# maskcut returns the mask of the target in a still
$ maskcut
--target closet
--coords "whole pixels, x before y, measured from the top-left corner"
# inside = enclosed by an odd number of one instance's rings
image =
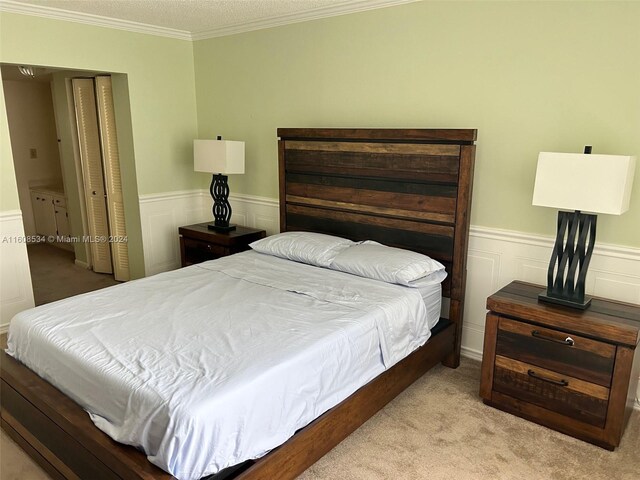
[[[102,273],[113,273],[116,280],[123,281],[129,280],[129,264],[121,177],[111,80],[111,76],[97,76],[93,78],[72,78],[73,99],[76,119],[84,198],[86,206],[88,233],[91,240],[90,247],[93,270]]]

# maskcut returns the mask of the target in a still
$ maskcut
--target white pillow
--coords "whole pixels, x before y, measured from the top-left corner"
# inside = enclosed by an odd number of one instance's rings
[[[283,258],[316,266],[329,267],[332,261],[339,252],[354,244],[351,240],[323,234],[308,232],[293,232],[285,232],[261,239],[250,244],[252,249],[260,253],[276,256]]]
[[[445,280],[448,275],[445,269],[441,269],[431,273],[425,276],[414,281],[408,283],[406,286],[419,289],[441,283]]]
[[[416,286],[411,283],[435,273],[442,271],[433,277],[433,281],[442,280],[446,277],[445,267],[438,262],[424,255],[407,250],[386,246],[370,240],[359,244],[353,245],[340,252],[331,263],[330,268],[336,270],[364,277],[407,286]]]

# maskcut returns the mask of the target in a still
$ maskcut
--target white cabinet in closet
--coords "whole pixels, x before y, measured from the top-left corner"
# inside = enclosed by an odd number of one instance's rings
[[[37,234],[45,236],[57,236],[57,229],[55,215],[53,208],[53,198],[51,194],[45,193],[38,191],[32,191],[31,195],[35,226]]]
[[[57,230],[57,237],[63,237],[68,238],[70,235],[70,231],[68,219],[68,216],[65,199],[63,198],[58,198],[54,197],[54,209],[55,219]]]
[[[57,192],[48,192],[44,190],[31,190],[31,197],[35,226],[37,234],[48,237],[54,237],[56,241],[60,241],[60,237],[69,237],[70,233],[65,197]]]

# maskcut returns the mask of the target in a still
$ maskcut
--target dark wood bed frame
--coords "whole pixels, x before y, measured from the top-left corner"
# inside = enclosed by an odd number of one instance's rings
[[[285,443],[264,457],[212,477],[216,479],[256,480],[293,479],[340,442],[434,365],[440,363],[455,368],[459,364],[465,290],[466,264],[476,130],[407,129],[279,129],[280,219],[282,231],[305,230],[339,235],[357,240],[372,239],[383,243],[424,253],[444,263],[450,275],[443,286],[444,296],[451,298],[448,319],[442,319],[426,344],[298,432]],[[3,429],[55,479],[168,479],[173,478],[147,461],[146,456],[134,448],[116,443],[95,427],[81,407],[30,370],[2,352],[1,357],[1,424]]]

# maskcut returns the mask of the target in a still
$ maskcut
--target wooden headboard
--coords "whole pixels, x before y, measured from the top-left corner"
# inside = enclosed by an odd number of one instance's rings
[[[280,231],[304,230],[337,235],[357,241],[371,239],[384,244],[423,253],[443,263],[449,274],[443,286],[443,295],[450,298],[449,320],[456,323],[456,352],[459,356],[465,290],[467,253],[475,147],[477,129],[322,129],[279,128]]]

